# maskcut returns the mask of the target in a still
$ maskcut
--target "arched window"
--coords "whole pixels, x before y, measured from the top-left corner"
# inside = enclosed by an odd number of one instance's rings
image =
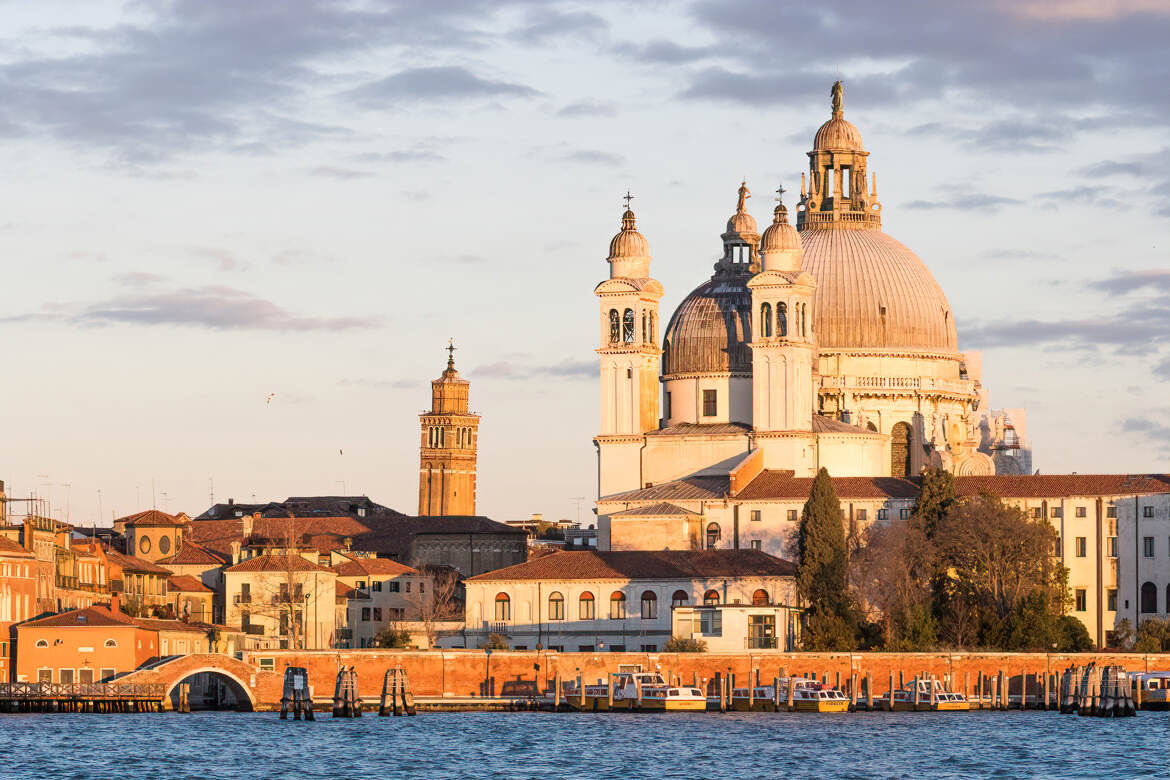
[[[558,592],[554,592],[549,596],[548,607],[548,620],[553,621],[560,621],[564,620],[564,597]]]
[[[768,593],[762,589],[758,589],[754,591],[752,598],[752,606],[766,606],[770,604],[770,599]]]
[[[872,421],[868,421],[866,424],[867,429],[873,432],[878,432],[878,428],[876,426]]]
[[[1142,614],[1157,613],[1157,588],[1153,582],[1146,582],[1141,586],[1140,603],[1140,610]]]
[[[802,338],[807,336],[807,304],[801,304],[800,309],[800,329]]]
[[[768,303],[762,303],[760,311],[760,321],[761,325],[760,332],[762,337],[766,338],[772,336],[772,306]]]
[[[501,592],[496,595],[495,600],[495,620],[500,621],[507,621],[511,620],[511,603],[508,595]]]
[[[1167,613],[1170,613],[1170,584],[1167,584],[1166,591],[1166,600],[1165,605]]]
[[[596,615],[594,595],[591,592],[587,591],[580,595],[579,600],[579,620],[594,620]]]
[[[619,341],[620,335],[620,319],[619,312],[615,309],[611,309],[609,313],[609,339],[611,343],[615,343]]]
[[[779,302],[777,306],[777,335],[783,337],[787,336],[787,305],[783,302]]]
[[[49,645],[48,641],[44,639],[40,639],[34,644],[38,648],[47,648]]]
[[[610,598],[610,608],[609,617],[614,620],[625,619],[627,615],[626,602],[626,595],[620,591],[615,591]]]
[[[635,339],[635,316],[632,309],[625,309],[623,316],[622,338],[625,343],[633,343]]]
[[[689,601],[689,595],[686,591],[680,590],[676,590],[672,596],[672,606],[685,606]]]
[[[651,343],[657,343],[657,326],[655,313],[652,310],[649,315],[650,319],[650,339]]]
[[[712,589],[706,591],[703,598],[703,602],[705,606],[712,606],[720,604],[720,598],[718,592]]]
[[[117,644],[116,640],[112,638],[105,640],[104,645],[107,648],[116,648]]]
[[[657,597],[655,593],[651,591],[645,591],[641,597],[641,618],[644,620],[652,620],[658,618]]]
[[[715,548],[721,536],[721,530],[719,524],[711,521],[706,528],[706,545],[709,550]]]
[[[643,311],[642,316],[642,339],[643,343],[647,343],[650,341],[649,334],[648,317],[647,312]]]

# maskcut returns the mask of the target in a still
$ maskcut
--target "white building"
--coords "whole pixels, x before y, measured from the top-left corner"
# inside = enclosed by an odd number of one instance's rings
[[[335,551],[332,556],[338,561],[332,568],[337,574],[338,592],[346,594],[345,613],[338,615],[337,643],[339,647],[360,648],[373,647],[375,637],[388,625],[420,620],[421,613],[430,606],[430,578],[415,569],[387,559],[358,557]]]
[[[482,647],[493,633],[504,637],[511,649],[544,649],[585,652],[660,651],[672,636],[703,639],[710,651],[757,649],[792,650],[796,644],[798,615],[793,563],[751,550],[676,551],[640,552],[561,551],[466,580],[466,625],[463,647]]]

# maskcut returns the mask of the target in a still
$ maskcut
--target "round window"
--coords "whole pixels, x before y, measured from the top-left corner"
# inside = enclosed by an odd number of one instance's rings
[[[170,544],[169,537],[164,536],[159,539],[158,544],[159,552],[164,555],[168,554],[170,549]]]
[[[151,546],[149,537],[143,537],[138,540],[138,550],[140,554],[145,554],[149,553]]]

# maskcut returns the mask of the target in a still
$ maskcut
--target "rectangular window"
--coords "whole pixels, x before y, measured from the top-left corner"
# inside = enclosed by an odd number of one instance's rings
[[[902,508],[899,515],[902,520],[910,518],[911,510],[907,508]]]
[[[405,592],[410,594],[411,590],[411,581],[407,580],[405,583]]]
[[[382,592],[383,589],[383,585],[382,581],[371,581],[371,588],[373,592]]]
[[[1106,510],[1106,514],[1107,518],[1117,518],[1117,507],[1111,503]]]
[[[793,523],[799,521],[799,511],[795,509],[788,509],[787,512],[787,518],[788,522]]]
[[[716,416],[718,412],[717,403],[717,390],[713,389],[703,389],[703,416],[708,417],[712,417]]]
[[[91,668],[81,668],[78,672],[78,682],[84,684],[90,684],[94,682],[94,670]]]
[[[657,652],[658,648],[657,644],[641,644],[641,652]]]
[[[757,539],[750,540],[751,549],[756,550],[762,550],[762,544],[761,540]]]
[[[550,651],[555,652],[564,652],[564,645],[555,645],[551,644],[546,648]]]
[[[250,587],[250,583],[244,582],[246,583],[241,583],[240,600],[243,603],[249,603],[251,600]]]
[[[626,648],[624,644],[614,644],[609,646],[609,651],[613,653],[619,653],[626,652]]]
[[[1117,611],[1117,589],[1107,589],[1107,611]]]
[[[1154,517],[1154,506],[1147,506],[1143,508],[1143,517],[1150,518]]]
[[[1034,507],[1032,513],[1033,519],[1041,519],[1043,516],[1043,511],[1042,507]]]
[[[392,581],[387,581],[388,588],[388,592],[400,592],[400,583]]]
[[[1063,517],[1063,512],[1062,507],[1058,506],[1054,506],[1050,508],[1050,517],[1058,519]]]
[[[61,684],[72,684],[74,681],[74,670],[70,668],[62,668],[59,672],[60,677],[59,678]]]
[[[52,683],[53,679],[52,669],[42,668],[38,670],[38,682],[47,683]]]
[[[1082,506],[1078,506],[1075,510],[1075,517],[1082,518],[1086,517],[1086,507]]]
[[[664,400],[663,417],[667,419],[671,418],[671,392],[667,390],[664,394]]]
[[[866,522],[867,518],[867,510],[863,508],[855,510],[855,515],[857,522],[862,523]]]
[[[577,652],[586,652],[590,653],[594,652],[594,645],[578,645]]]
[[[373,608],[373,620],[376,622],[382,622],[382,609],[377,607]]]
[[[707,636],[722,636],[722,617],[720,609],[711,609],[700,612],[699,619],[699,630],[702,635]]]
[[[108,681],[112,679],[116,673],[115,669],[109,668],[104,668],[100,670],[100,677],[99,681]]]
[[[1076,557],[1087,557],[1087,537],[1076,537],[1075,542],[1075,551]]]
[[[371,617],[371,608],[367,607],[363,607],[361,611],[361,620],[365,622],[370,621]]]
[[[262,657],[258,659],[258,665],[261,670],[273,671],[275,667],[275,659],[271,657]]]
[[[888,520],[888,509],[882,508],[877,511],[877,519],[879,522]]]
[[[1154,538],[1149,536],[1143,538],[1143,556],[1147,558],[1153,558],[1155,555],[1155,551]]]
[[[761,514],[762,516],[761,510],[751,510],[750,519],[754,522],[761,522]]]
[[[1083,612],[1087,610],[1087,594],[1086,589],[1079,588],[1075,590],[1075,610],[1079,612]]]
[[[1117,536],[1110,536],[1107,540],[1107,544],[1108,556],[1115,558],[1117,557]]]

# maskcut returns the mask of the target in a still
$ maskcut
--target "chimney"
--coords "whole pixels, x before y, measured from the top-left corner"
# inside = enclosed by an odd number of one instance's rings
[[[234,504],[234,498],[229,497],[227,501],[227,505],[229,506],[233,506]]]
[[[26,517],[24,521],[22,539],[25,549],[30,552],[33,552],[34,548],[33,537],[33,524],[31,518]]]
[[[254,521],[260,517],[260,512],[249,515],[245,515],[242,519],[242,533],[245,539],[246,540],[253,535],[254,527]]]
[[[120,606],[120,598],[118,593],[111,593],[110,612],[115,615],[118,615],[122,614]]]
[[[234,565],[240,562],[240,554],[241,544],[238,540],[231,542],[231,564]]]

